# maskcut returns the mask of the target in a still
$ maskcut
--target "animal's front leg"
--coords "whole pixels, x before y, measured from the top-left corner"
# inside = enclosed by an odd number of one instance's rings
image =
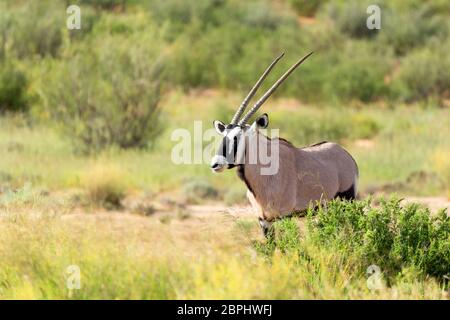
[[[273,240],[274,236],[274,231],[272,226],[272,222],[270,222],[260,217],[259,218],[259,223],[264,236],[269,240]]]

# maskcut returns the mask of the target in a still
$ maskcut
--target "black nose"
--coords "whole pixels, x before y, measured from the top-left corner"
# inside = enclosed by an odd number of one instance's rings
[[[218,163],[214,163],[211,167],[213,169],[217,168],[219,165]]]

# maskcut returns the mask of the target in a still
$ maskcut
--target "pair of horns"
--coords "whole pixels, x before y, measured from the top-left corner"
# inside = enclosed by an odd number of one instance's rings
[[[241,104],[239,108],[233,117],[231,123],[232,124],[244,125],[270,96],[287,77],[301,64],[311,55],[314,53],[310,51],[310,53],[306,55],[297,62],[280,77],[272,86],[254,105],[243,118],[239,122],[239,119],[245,110],[249,102],[256,92],[261,85],[263,81],[270,72],[276,64],[284,55],[284,52],[274,60],[268,67],[250,91],[246,97]]]

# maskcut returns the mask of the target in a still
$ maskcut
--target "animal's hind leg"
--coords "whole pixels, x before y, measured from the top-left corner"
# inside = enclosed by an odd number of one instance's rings
[[[274,237],[274,230],[272,226],[272,222],[270,222],[260,217],[259,218],[259,223],[264,236],[267,238],[265,239],[272,240]]]

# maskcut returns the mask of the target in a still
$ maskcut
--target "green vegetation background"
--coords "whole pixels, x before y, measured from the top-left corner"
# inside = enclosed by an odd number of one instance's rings
[[[300,146],[327,139],[340,142],[354,154],[360,166],[362,191],[382,190],[419,194],[448,194],[450,175],[449,118],[448,114],[450,79],[450,7],[447,1],[378,1],[381,11],[381,30],[366,29],[367,7],[371,1],[321,1],[151,0],[6,1],[0,3],[0,147],[3,153],[0,162],[0,184],[18,188],[27,182],[50,189],[83,187],[87,176],[102,177],[96,171],[114,171],[123,189],[163,191],[176,188],[195,177],[200,185],[206,182],[227,189],[231,186],[240,186],[233,173],[225,173],[219,178],[210,174],[207,165],[176,166],[171,163],[170,152],[175,142],[169,141],[173,128],[192,128],[194,120],[202,120],[205,129],[216,118],[226,121],[267,64],[282,51],[288,54],[265,83],[263,91],[294,61],[312,49],[316,52],[279,90],[262,109],[271,115],[271,128],[280,128],[280,134]],[[66,29],[67,6],[74,3],[81,7],[81,30]],[[234,201],[231,194],[224,197]]]

